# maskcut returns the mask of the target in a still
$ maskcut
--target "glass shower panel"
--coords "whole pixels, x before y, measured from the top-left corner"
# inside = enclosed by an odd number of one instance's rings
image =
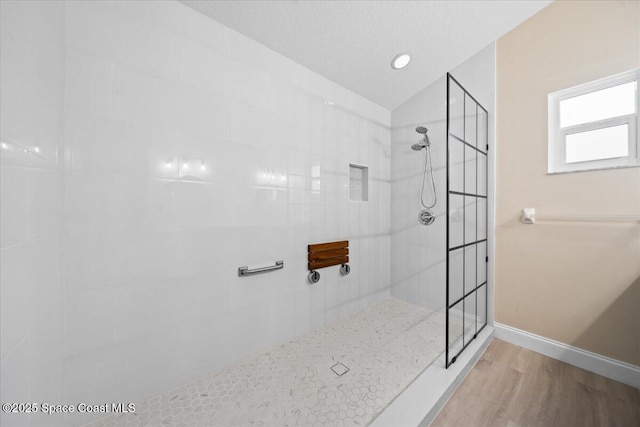
[[[464,192],[464,186],[465,182],[464,177],[464,162],[465,146],[461,141],[453,140],[456,141],[449,146],[449,171],[450,181],[449,186],[451,191]]]
[[[487,247],[487,242],[482,242],[477,245],[477,274],[476,285],[479,286],[483,284],[487,281],[487,264],[486,259],[487,253],[486,249]]]
[[[447,147],[449,155],[447,190],[448,219],[447,224],[447,291],[448,295],[446,319],[447,326],[446,345],[446,355],[447,367],[456,361],[458,356],[486,325],[487,301],[487,254],[488,220],[487,209],[488,204],[487,145],[488,115],[486,110],[448,73],[447,86],[449,103],[447,107],[447,124],[449,131],[447,138]],[[460,123],[460,99],[464,100],[462,123]]]
[[[478,330],[485,326],[487,322],[487,294],[486,290],[488,285],[483,285],[477,292],[477,306]]]
[[[465,345],[471,341],[475,337],[477,324],[476,307],[477,302],[476,299],[476,292],[473,292],[464,299],[464,342]]]
[[[465,295],[475,289],[476,285],[476,276],[477,270],[476,261],[477,257],[476,252],[476,246],[475,245],[468,247],[464,248],[464,289]]]
[[[454,248],[463,244],[465,225],[464,221],[465,217],[464,208],[464,196],[456,195],[452,195],[449,200],[449,214],[448,218],[449,226],[449,248]]]
[[[464,128],[464,140],[469,144],[475,147],[476,145],[476,141],[477,125],[476,121],[477,103],[467,94],[465,94],[464,111],[465,109]]]
[[[477,194],[485,196],[487,195],[487,155],[480,153],[478,153],[477,158]]]
[[[464,140],[464,120],[465,108],[464,104],[465,100],[465,94],[461,87],[454,83],[451,83],[449,90],[449,132],[459,138]]]
[[[465,203],[464,216],[464,243],[466,244],[476,242],[476,198],[471,196],[464,196]]]
[[[476,159],[477,151],[473,148],[465,146],[464,173],[464,182],[465,180],[464,192],[468,194],[477,194]]]
[[[477,198],[477,240],[482,240],[487,238],[487,199],[483,198]]]
[[[449,315],[448,322],[448,334],[447,336],[449,344],[447,363],[452,363],[453,359],[463,350],[464,342],[463,343],[464,327],[464,314],[463,299],[459,303],[451,307],[448,311]]]
[[[488,121],[487,113],[482,108],[478,108],[477,121],[477,146],[480,151],[486,152],[487,141],[488,135],[487,133]]]
[[[465,260],[463,247],[451,253],[449,265],[449,298],[448,305],[452,305],[457,301],[463,298],[464,294],[464,264]]]

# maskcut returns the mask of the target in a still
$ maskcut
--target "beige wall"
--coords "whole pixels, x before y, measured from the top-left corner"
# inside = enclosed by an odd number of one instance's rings
[[[556,1],[497,42],[497,176],[495,321],[629,363],[640,366],[640,223],[620,223],[540,222],[535,225],[522,225],[518,219],[522,207],[535,207],[539,213],[584,213],[608,215],[640,214],[640,168],[547,175],[547,97],[548,93],[625,71],[640,66],[640,2],[630,1],[591,2]]]

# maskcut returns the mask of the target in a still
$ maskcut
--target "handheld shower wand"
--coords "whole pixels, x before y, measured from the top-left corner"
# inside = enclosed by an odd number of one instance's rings
[[[419,151],[424,148],[430,146],[430,141],[427,135],[428,129],[425,127],[420,126],[416,128],[416,132],[422,134],[423,138],[417,143],[413,144],[411,148],[416,151]]]
[[[420,222],[425,225],[429,225],[435,221],[435,215],[429,210],[435,206],[437,202],[437,196],[434,177],[433,176],[432,157],[430,148],[431,144],[427,135],[428,129],[422,126],[416,127],[416,132],[423,135],[422,139],[417,143],[413,144],[411,148],[416,151],[419,151],[426,148],[424,166],[420,196],[420,202],[424,209],[420,212],[419,217]],[[424,190],[427,172],[429,169],[433,193],[433,203],[429,205],[426,204],[424,200]]]

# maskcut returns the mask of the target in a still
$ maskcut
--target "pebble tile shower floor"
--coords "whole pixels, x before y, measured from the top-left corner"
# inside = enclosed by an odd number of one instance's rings
[[[320,425],[351,426],[368,424],[425,369],[437,358],[444,346],[445,315],[390,297],[342,320],[315,330],[280,346],[234,365],[218,373],[206,375],[195,381],[136,405],[136,413],[113,415],[89,424],[93,427],[124,426],[303,426]]]

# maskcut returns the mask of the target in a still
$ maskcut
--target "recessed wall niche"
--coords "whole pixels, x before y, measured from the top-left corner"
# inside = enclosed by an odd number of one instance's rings
[[[354,164],[349,164],[349,199],[352,201],[368,201],[368,167]]]

